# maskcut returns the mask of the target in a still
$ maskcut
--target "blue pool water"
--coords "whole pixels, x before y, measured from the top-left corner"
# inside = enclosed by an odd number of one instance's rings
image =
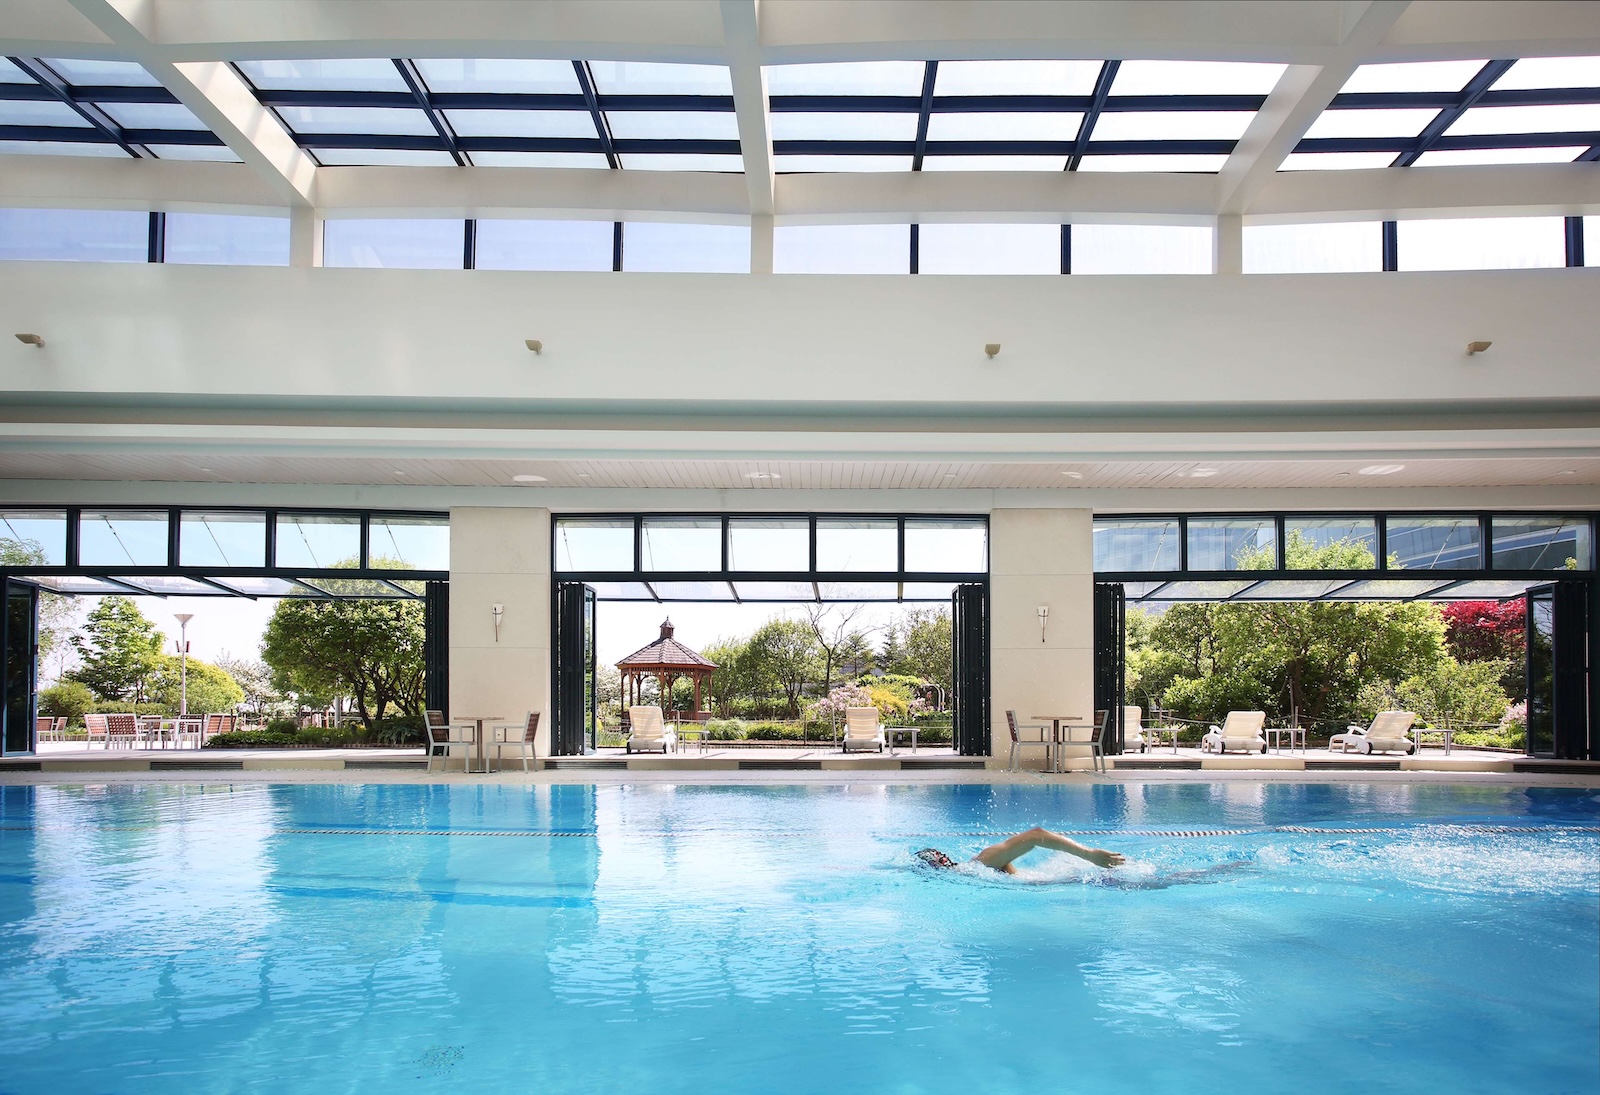
[[[1256,1093],[1310,1091],[1590,1093],[1600,1089],[1600,795],[1588,791],[1429,786],[1232,783],[1087,786],[66,786],[0,787],[0,1093],[341,1092],[1096,1092]],[[930,843],[965,858],[999,834],[1032,826],[1106,832],[1083,839],[1125,852],[1131,864],[1109,876],[1068,857],[1035,852],[1020,878],[916,868],[911,852]]]

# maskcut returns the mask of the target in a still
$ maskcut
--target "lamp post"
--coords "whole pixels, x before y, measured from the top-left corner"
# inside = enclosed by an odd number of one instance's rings
[[[180,624],[180,632],[181,636],[178,644],[180,656],[180,717],[187,716],[186,687],[186,678],[188,643],[186,637],[187,624],[193,617],[193,613],[178,613],[174,617]]]

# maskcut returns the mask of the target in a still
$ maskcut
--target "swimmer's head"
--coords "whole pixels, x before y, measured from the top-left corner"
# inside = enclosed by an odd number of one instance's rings
[[[950,857],[941,851],[931,848],[926,848],[915,852],[916,857],[929,867],[941,869],[955,867],[955,863]]]

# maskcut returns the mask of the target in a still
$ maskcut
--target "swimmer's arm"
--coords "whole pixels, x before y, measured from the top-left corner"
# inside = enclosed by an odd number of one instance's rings
[[[1125,863],[1125,858],[1118,853],[1085,846],[1062,835],[1042,828],[1035,828],[1011,837],[978,853],[974,860],[984,865],[1007,873],[1014,873],[1012,862],[1035,848],[1046,848],[1067,853],[1102,867],[1114,867]]]

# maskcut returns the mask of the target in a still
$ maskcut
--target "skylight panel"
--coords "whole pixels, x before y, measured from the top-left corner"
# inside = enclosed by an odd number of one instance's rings
[[[1600,104],[1476,107],[1468,110],[1446,130],[1446,136],[1457,136],[1600,131]]]
[[[772,138],[776,140],[914,141],[918,123],[918,114],[903,112],[774,112],[771,116]]]
[[[313,59],[274,61],[241,61],[236,64],[257,88],[265,90],[360,90],[409,92],[409,88],[390,59],[341,59],[335,60]]]
[[[132,62],[106,60],[64,59],[50,58],[44,62],[70,84],[77,86],[107,86],[148,87],[159,86],[159,82],[139,64]]]
[[[1383,151],[1372,152],[1293,153],[1287,156],[1279,167],[1280,171],[1376,169],[1387,168],[1394,163],[1398,153]]]
[[[120,146],[112,143],[90,143],[35,141],[0,141],[0,154],[17,155],[77,156],[111,158],[129,156]]]
[[[287,125],[299,134],[368,134],[436,136],[436,132],[428,118],[420,109],[278,106],[277,110]]]
[[[1286,65],[1242,62],[1132,60],[1121,62],[1110,91],[1110,96],[1149,95],[1266,95],[1272,91],[1285,69]]]
[[[1236,140],[1243,135],[1254,115],[1247,111],[1136,111],[1132,112],[1107,112],[1100,115],[1091,136],[1092,141],[1183,140]]]
[[[243,161],[226,145],[183,145],[149,144],[145,146],[159,159],[194,161],[225,162],[238,163]]]
[[[572,62],[564,60],[491,59],[418,59],[415,63],[429,90],[436,93],[525,94],[561,94],[578,95],[582,93]]]
[[[733,112],[677,111],[622,111],[608,110],[606,116],[613,137],[622,140],[638,139],[659,140],[738,140],[737,118]]]
[[[102,103],[96,105],[121,127],[135,129],[184,130],[195,130],[202,131],[208,128],[187,106],[175,103]]]
[[[1493,91],[1569,88],[1600,88],[1600,57],[1568,57],[1564,58],[1525,58],[1519,60],[1491,86]]]
[[[1047,156],[1003,155],[928,155],[923,162],[923,171],[1064,171],[1066,164],[1065,154]]]
[[[11,83],[32,84],[36,82],[25,72],[6,58],[0,56],[0,83]]]
[[[1588,149],[1585,145],[1569,146],[1521,148],[1431,150],[1422,154],[1414,164],[1421,167],[1467,165],[1559,163],[1570,162]]]
[[[603,153],[527,152],[496,151],[473,151],[469,153],[475,167],[528,167],[609,169],[608,161]]]
[[[532,110],[444,110],[444,116],[459,137],[509,136],[539,138],[581,138],[599,140],[593,117],[588,111]]]
[[[1435,61],[1361,65],[1347,81],[1339,93],[1457,92],[1461,90],[1488,62],[1484,59],[1471,60]]]
[[[934,92],[936,97],[947,96],[1025,95],[1091,96],[1102,65],[1099,61],[1033,61],[1001,60],[997,61],[941,61],[937,68]]]
[[[684,153],[623,153],[620,158],[624,170],[694,171],[728,173],[743,173],[742,155],[731,155]]]
[[[0,100],[0,125],[17,126],[42,126],[84,128],[94,128],[87,120],[65,103],[45,100]]]
[[[597,94],[602,95],[681,95],[732,96],[730,71],[724,66],[646,62],[593,61],[589,63]]]
[[[870,172],[912,171],[912,156],[834,155],[817,155],[777,155],[774,160],[776,173]]]
[[[1365,138],[1416,137],[1438,114],[1438,109],[1351,109],[1325,110],[1305,134],[1306,138]]]
[[[769,95],[872,95],[921,96],[926,65],[921,61],[872,61],[770,66],[766,70]]]
[[[318,161],[328,166],[458,166],[449,152],[439,150],[315,148],[313,151]]]
[[[928,141],[1075,141],[1083,114],[1075,112],[1050,113],[1032,112],[947,112],[930,114],[927,137]]]
[[[1081,172],[1155,172],[1178,173],[1214,173],[1220,171],[1227,159],[1226,154],[1134,154],[1130,155],[1085,155],[1076,169]]]

